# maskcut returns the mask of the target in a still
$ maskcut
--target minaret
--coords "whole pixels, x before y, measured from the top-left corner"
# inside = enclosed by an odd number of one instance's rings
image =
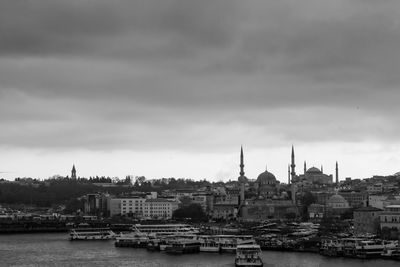
[[[335,167],[336,175],[336,185],[340,184],[339,183],[339,174],[338,163],[336,160],[336,169]]]
[[[246,177],[243,175],[245,174],[244,169],[244,160],[243,149],[241,145],[240,162],[240,176],[238,180],[239,180],[240,186],[240,196],[239,205],[243,205],[245,201],[245,187]]]
[[[240,175],[241,177],[244,176],[245,172],[244,174],[244,162],[243,149],[241,145],[240,163]]]
[[[323,173],[323,165],[321,163],[321,173]]]
[[[288,164],[288,185],[292,184],[291,183],[290,178],[290,164]]]
[[[75,165],[73,165],[73,167],[71,171],[71,179],[76,179],[76,172]]]
[[[291,160],[291,180],[293,181],[295,177],[296,173],[295,172],[295,161],[294,148],[292,144]]]
[[[305,175],[307,171],[306,162],[305,160],[304,162],[304,175]]]

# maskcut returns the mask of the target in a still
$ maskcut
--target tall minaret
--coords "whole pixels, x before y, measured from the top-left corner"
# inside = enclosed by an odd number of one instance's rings
[[[323,165],[321,163],[321,173],[323,173]]]
[[[291,183],[290,178],[291,177],[290,174],[290,164],[288,164],[288,185],[292,184]]]
[[[338,163],[336,160],[336,169],[335,167],[336,175],[336,185],[340,184],[339,183],[339,174]]]
[[[295,172],[295,161],[294,148],[292,144],[291,160],[291,180],[293,181],[295,177],[296,173]]]
[[[305,160],[304,162],[304,175],[305,175],[307,171],[306,162]]]
[[[76,172],[75,165],[73,165],[73,167],[71,171],[71,179],[76,179]]]
[[[240,186],[240,196],[239,205],[243,205],[245,201],[245,184],[247,179],[246,178],[244,175],[245,174],[244,169],[244,160],[243,149],[241,145],[240,162],[240,176],[238,180],[239,180]]]
[[[240,175],[241,177],[244,176],[245,172],[244,174],[244,160],[243,149],[241,145],[240,163]]]

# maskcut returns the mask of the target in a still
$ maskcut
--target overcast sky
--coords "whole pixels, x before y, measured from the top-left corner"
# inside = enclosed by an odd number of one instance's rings
[[[400,1],[344,0],[282,0],[276,1],[252,0],[136,0],[2,0],[0,7],[0,177],[10,179],[21,176],[44,178],[57,174],[69,176],[72,164],[76,165],[78,176],[104,175],[108,176],[143,175],[149,178],[172,177],[218,180],[236,179],[238,175],[240,145],[244,146],[246,176],[256,178],[266,167],[282,181],[287,181],[287,165],[290,159],[291,145],[295,145],[297,172],[302,173],[305,159],[309,167],[323,165],[326,173],[334,173],[335,160],[339,161],[340,177],[369,177],[375,174],[389,175],[400,170]]]

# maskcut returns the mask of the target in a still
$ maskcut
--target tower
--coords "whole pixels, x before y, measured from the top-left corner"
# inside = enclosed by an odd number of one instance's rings
[[[244,174],[244,160],[243,149],[241,145],[240,163],[240,177],[244,176],[245,172]]]
[[[321,163],[321,173],[323,173],[323,165]]]
[[[339,174],[338,163],[336,160],[336,169],[335,167],[336,175],[336,185],[340,184],[339,183]]]
[[[290,185],[291,184],[290,177],[290,164],[288,164],[288,184]]]
[[[73,165],[71,172],[71,179],[76,179],[76,172],[75,165]]]
[[[307,171],[306,162],[305,160],[304,162],[304,175],[305,175]]]
[[[291,180],[293,181],[295,177],[296,173],[295,172],[295,159],[294,148],[292,144],[291,160]]]
[[[240,175],[238,179],[240,186],[240,194],[239,205],[243,205],[245,200],[245,185],[247,178],[243,175],[245,175],[244,168],[244,158],[243,149],[241,145],[240,160]]]

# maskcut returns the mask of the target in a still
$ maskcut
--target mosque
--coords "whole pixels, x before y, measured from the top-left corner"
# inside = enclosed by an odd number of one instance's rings
[[[306,185],[333,185],[333,175],[328,175],[323,172],[323,166],[319,169],[314,166],[308,169],[305,161],[304,164],[304,170],[303,174],[297,175],[295,169],[295,159],[294,148],[292,145],[291,163],[288,167],[288,184],[292,183]],[[337,180],[339,179],[338,175],[339,171],[338,166],[338,162],[336,162],[336,179],[335,184],[337,185],[339,181]]]
[[[243,148],[241,148],[240,163],[240,175],[238,179],[240,190],[238,213],[241,220],[252,221],[257,221],[269,219],[281,219],[290,214],[294,216],[298,216],[298,210],[296,204],[289,196],[289,192],[282,188],[280,183],[272,173],[267,170],[258,175],[257,179],[253,182],[250,182],[245,175],[244,168],[244,161]],[[246,192],[254,192],[251,198],[246,197]]]
[[[333,175],[328,175],[323,172],[323,168],[319,169],[315,167],[307,168],[304,162],[304,174],[296,175],[294,147],[292,145],[291,163],[288,167],[288,184],[281,185],[274,175],[266,169],[265,171],[258,175],[257,179],[253,182],[249,181],[245,175],[244,168],[244,161],[243,148],[241,148],[240,159],[240,175],[238,179],[240,191],[238,211],[239,217],[243,220],[251,220],[282,219],[291,214],[296,217],[299,213],[296,201],[297,188],[308,186],[319,186],[324,185],[329,186],[333,186]],[[336,161],[336,183],[338,183],[338,164]],[[255,193],[250,197],[245,197],[248,192]]]

